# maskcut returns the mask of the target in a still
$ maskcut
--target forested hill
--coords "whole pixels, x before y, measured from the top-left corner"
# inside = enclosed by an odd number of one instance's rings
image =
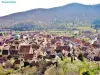
[[[85,5],[77,3],[72,3],[70,4],[66,4],[68,5],[52,8],[48,9],[44,9],[40,8],[41,9],[35,9],[23,12],[16,13],[8,15],[1,17],[0,18],[0,24],[3,28],[4,25],[5,27],[8,26],[10,27],[17,24],[28,23],[36,26],[37,25],[41,27],[41,25],[44,25],[45,28],[47,25],[52,28],[52,26],[54,27],[65,24],[69,23],[73,23],[81,25],[82,24],[87,25],[91,24],[94,20],[99,19],[100,19],[100,4],[94,5]]]

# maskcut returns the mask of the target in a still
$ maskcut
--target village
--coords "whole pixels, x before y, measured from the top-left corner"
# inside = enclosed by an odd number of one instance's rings
[[[7,33],[6,31],[6,34],[0,35],[0,66],[7,70],[12,69],[16,70],[22,67],[25,67],[30,65],[31,67],[34,66],[39,66],[39,62],[44,60],[48,62],[46,65],[46,66],[50,66],[52,63],[53,65],[55,64],[57,68],[57,60],[59,59],[63,59],[63,57],[70,58],[72,63],[75,60],[81,60],[82,62],[82,56],[87,59],[88,62],[94,61],[99,62],[100,60],[100,33],[93,34],[90,32],[84,32],[84,34],[77,38],[73,36],[74,37],[64,36],[60,36],[52,34],[50,34],[44,31],[39,32],[35,32],[31,31],[30,32],[26,32],[12,33]],[[42,69],[42,74],[33,74],[36,75],[43,75],[45,71],[43,70]],[[89,37],[88,42],[85,38]],[[5,74],[0,74],[1,75],[5,75]],[[8,74],[10,73],[6,74],[7,75],[10,75]]]

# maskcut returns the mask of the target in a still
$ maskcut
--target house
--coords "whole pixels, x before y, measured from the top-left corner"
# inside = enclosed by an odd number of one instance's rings
[[[9,55],[10,55],[9,47],[11,47],[9,45],[5,44],[1,47],[3,47],[1,51],[2,55],[2,56],[7,57]]]
[[[25,54],[24,59],[27,60],[32,60],[34,56],[34,54]]]
[[[33,54],[33,50],[31,45],[23,44],[19,46],[21,47],[20,48],[18,53],[22,56],[24,56],[28,54]]]
[[[88,36],[87,37],[93,34],[92,33],[91,31],[83,31],[82,34],[83,32],[84,36]]]
[[[0,42],[0,46],[2,46],[4,44],[1,40]]]
[[[77,45],[83,45],[81,40],[73,38],[70,40]]]
[[[99,32],[97,39],[100,40],[100,34]]]
[[[10,51],[5,49],[3,50],[2,51],[2,56],[6,56],[10,55]]]
[[[19,48],[18,50],[17,45],[11,45],[9,49],[11,55],[15,57],[15,56],[19,56],[18,55]]]
[[[70,40],[71,38],[72,37],[62,36],[63,38],[63,40]]]

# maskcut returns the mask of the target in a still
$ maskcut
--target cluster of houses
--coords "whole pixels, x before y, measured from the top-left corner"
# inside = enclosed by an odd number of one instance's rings
[[[53,35],[45,32],[21,32],[17,34],[10,34],[6,35],[6,37],[4,36],[0,36],[0,61],[1,64],[5,62],[10,57],[12,57],[16,59],[17,60],[22,60],[22,59],[26,60],[30,60],[32,62],[37,62],[44,59],[61,58],[63,57],[61,56],[69,57],[73,57],[71,58],[77,59],[80,53],[84,55],[84,57],[85,57],[90,61],[100,61],[100,35],[98,34],[97,33],[95,37],[92,35],[94,38],[93,40],[93,38],[91,39],[87,42],[86,42],[83,40],[79,38],[78,39],[74,37],[62,36]],[[19,62],[14,62],[17,63]],[[1,38],[2,37],[2,40]]]

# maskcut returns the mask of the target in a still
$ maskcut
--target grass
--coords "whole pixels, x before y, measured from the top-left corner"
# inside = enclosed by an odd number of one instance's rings
[[[88,26],[81,26],[79,27],[76,28],[83,31],[87,31],[96,32],[96,30]]]

